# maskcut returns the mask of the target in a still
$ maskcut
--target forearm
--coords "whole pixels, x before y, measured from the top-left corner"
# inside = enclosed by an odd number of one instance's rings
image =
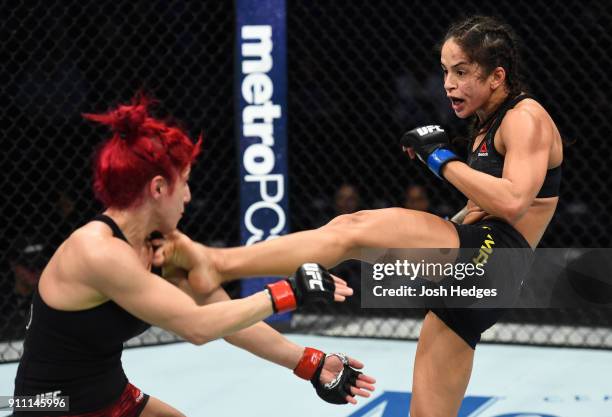
[[[457,161],[451,161],[444,167],[443,172],[444,177],[469,199],[486,212],[504,219],[508,221],[513,221],[523,211],[520,205],[520,197],[514,193],[512,183],[508,180],[503,178],[499,178],[473,169],[463,162]]]
[[[303,352],[304,348],[290,341],[277,331],[267,324],[263,322],[259,322],[250,327],[238,331],[225,337],[225,340],[233,345],[248,351],[255,355],[272,362],[290,369],[294,369]],[[201,295],[194,292],[190,287],[186,279],[180,288],[191,295],[197,303],[201,305],[230,300],[229,294],[222,288],[218,288],[209,295]]]
[[[248,351],[253,354],[267,360],[290,369],[294,369],[298,362],[304,350],[304,348],[292,342],[277,331],[265,323],[261,322],[233,334],[225,337],[225,340],[233,345]]]
[[[198,307],[191,318],[187,320],[189,329],[186,333],[188,334],[188,339],[194,343],[201,344],[229,335],[254,324],[273,314],[273,308],[272,303],[268,295],[262,291],[243,299],[227,301],[207,305]]]

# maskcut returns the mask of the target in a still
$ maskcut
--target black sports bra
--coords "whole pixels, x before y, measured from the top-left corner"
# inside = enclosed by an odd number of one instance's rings
[[[527,94],[522,94],[506,102],[499,111],[488,131],[475,150],[473,150],[474,140],[470,141],[468,151],[467,165],[479,171],[487,173],[501,179],[502,175],[504,162],[504,156],[497,152],[494,145],[494,140],[495,134],[500,125],[507,111],[514,107],[516,104],[525,99],[534,97]],[[561,165],[548,169],[542,186],[536,197],[539,198],[554,197],[559,196],[559,192],[562,175]]]

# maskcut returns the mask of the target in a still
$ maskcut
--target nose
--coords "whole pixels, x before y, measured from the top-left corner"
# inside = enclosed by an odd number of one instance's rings
[[[453,90],[456,86],[454,80],[451,75],[450,73],[447,73],[444,78],[444,88],[446,92],[449,92]]]

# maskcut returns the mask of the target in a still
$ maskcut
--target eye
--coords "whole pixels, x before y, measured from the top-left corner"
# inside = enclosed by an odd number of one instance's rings
[[[464,76],[466,73],[466,71],[462,70],[457,70],[456,72],[458,76]]]

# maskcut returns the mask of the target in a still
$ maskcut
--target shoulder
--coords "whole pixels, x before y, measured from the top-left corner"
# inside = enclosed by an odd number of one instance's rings
[[[549,144],[553,137],[545,132],[552,131],[547,127],[552,121],[543,107],[536,101],[532,99],[525,99],[519,103],[512,109],[508,110],[502,121],[499,130],[502,140],[505,145],[511,144],[516,141],[534,146],[545,144]]]
[[[525,99],[519,103],[513,108],[507,111],[500,126],[500,129],[510,129],[514,126],[519,125],[531,126],[532,127],[542,122],[544,109],[539,103],[532,99]]]
[[[105,271],[111,271],[126,262],[137,262],[138,260],[136,255],[125,241],[114,237],[109,227],[100,222],[91,222],[76,230],[65,242],[62,255],[64,261],[70,264],[75,269],[81,271],[83,277],[87,277],[94,278],[105,275]]]

